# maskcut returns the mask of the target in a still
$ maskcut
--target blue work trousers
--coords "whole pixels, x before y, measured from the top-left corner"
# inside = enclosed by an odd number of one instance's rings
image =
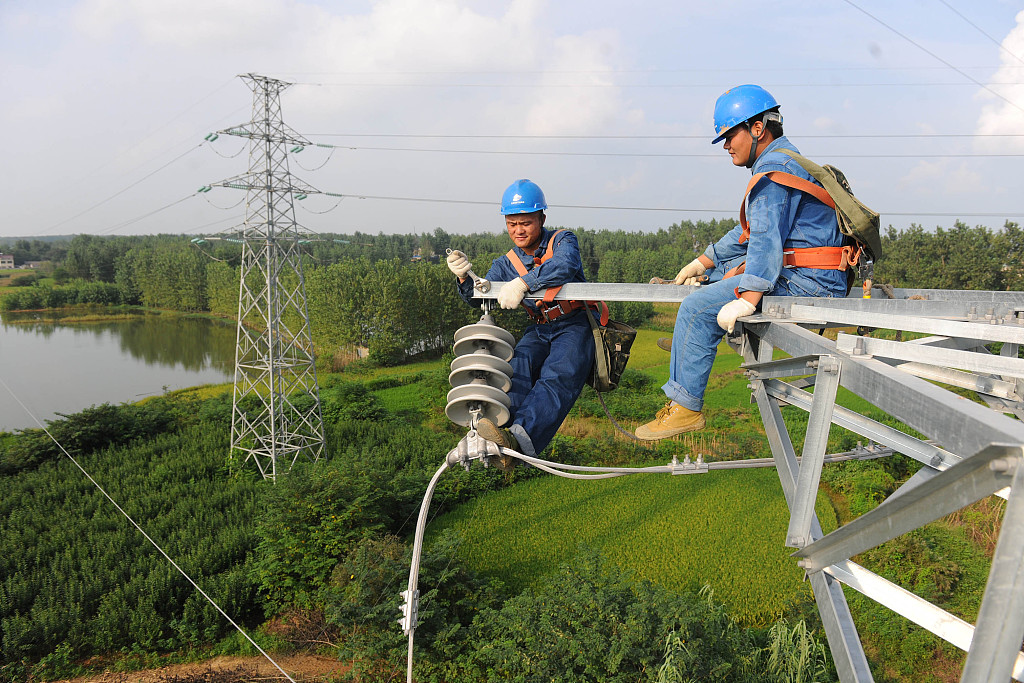
[[[585,312],[578,311],[546,324],[530,326],[516,345],[511,363],[513,370],[509,395],[511,402],[511,424],[509,428],[519,443],[521,452],[527,455],[536,455],[544,450],[555,434],[580,394],[593,364],[595,349],[595,341]]]
[[[668,398],[691,410],[700,411],[704,402],[703,398],[718,346],[726,332],[717,324],[717,315],[723,306],[736,298],[735,290],[739,278],[721,279],[700,287],[682,301],[678,310],[673,336],[669,379],[662,388]],[[845,296],[845,288],[841,291],[819,283],[804,273],[811,269],[786,269],[767,294],[774,296],[826,297]]]

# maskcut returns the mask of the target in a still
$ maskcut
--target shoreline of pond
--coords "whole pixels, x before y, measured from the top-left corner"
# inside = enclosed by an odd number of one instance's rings
[[[39,420],[52,419],[64,413],[74,413],[94,404],[131,402],[177,390],[232,381],[236,331],[232,321],[208,315],[138,309],[99,307],[35,311],[3,315],[0,330],[4,352],[0,360],[0,369],[11,389],[0,392],[0,431],[33,426]]]
[[[171,309],[159,309],[140,306],[107,306],[91,304],[81,304],[67,307],[8,311],[0,313],[0,320],[5,324],[27,324],[41,322],[50,322],[68,324],[127,321],[148,317],[179,318],[196,318],[235,323],[235,318],[201,311],[193,312],[179,311]]]

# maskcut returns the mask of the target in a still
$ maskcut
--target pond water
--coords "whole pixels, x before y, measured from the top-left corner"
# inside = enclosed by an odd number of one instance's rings
[[[131,402],[166,391],[204,384],[230,382],[234,373],[235,323],[200,318],[140,314],[132,319],[89,323],[64,323],[50,320],[44,321],[8,314],[0,322],[0,431],[37,426],[36,420],[59,419],[58,413],[70,414],[98,404]]]

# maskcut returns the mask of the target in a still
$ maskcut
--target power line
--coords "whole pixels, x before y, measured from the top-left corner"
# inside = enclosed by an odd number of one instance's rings
[[[317,145],[323,147],[328,147],[353,151],[383,151],[499,155],[609,157],[674,158],[722,158],[723,154],[719,153],[603,152],[543,151],[508,150],[481,150],[459,149],[392,147],[328,145]],[[1014,158],[1024,157],[1024,153],[880,153],[866,154],[840,153],[822,154],[817,155],[832,158],[969,158],[1007,157]]]
[[[21,400],[0,375],[0,383],[29,416],[60,450],[81,472],[94,486],[128,521],[212,606],[276,668],[292,683],[296,683],[274,659],[249,636],[247,632],[230,617],[170,556],[117,502],[68,451],[53,435]]]
[[[1001,42],[996,39],[951,5],[947,0],[937,0],[940,2],[996,45],[1004,52],[1023,64],[1024,64],[1024,59],[1004,47]]]
[[[120,152],[94,168],[67,182],[65,184],[77,185],[80,180],[87,178],[94,177],[96,172],[104,168],[123,156],[127,155],[138,147],[144,142],[165,128],[191,110],[217,93],[233,80],[228,80],[210,92],[183,109],[177,114],[157,127],[152,129],[143,137],[134,144],[124,149]],[[191,135],[188,140],[195,139]]]
[[[530,70],[387,70],[361,71],[286,72],[282,75],[299,76],[371,76],[404,75],[418,76],[429,75],[525,75],[530,76],[556,74],[602,75],[680,73],[772,73],[858,71],[900,71],[945,70],[946,67],[921,65],[917,66],[810,66],[762,67],[752,66],[736,67],[660,68],[570,70],[565,69],[547,70],[542,69]],[[966,69],[987,71],[996,67],[980,65],[960,67]],[[293,85],[311,85],[310,83],[296,82]]]
[[[575,88],[598,89],[608,88],[631,89],[721,89],[721,84],[701,83],[686,84],[682,83],[609,83],[476,83],[398,82],[322,82],[303,84],[317,87],[374,88],[463,88],[480,89],[491,88],[506,89],[515,88],[530,89]],[[905,82],[835,83],[837,82],[803,83],[770,82],[762,84],[767,88],[827,88],[898,87],[902,88],[917,87],[965,87],[971,84],[960,82],[928,82],[914,81]],[[1002,98],[1007,99],[960,69],[950,64],[949,67],[962,74],[974,84],[985,89]],[[1022,81],[1002,81],[993,85],[1022,85]]]
[[[108,202],[144,181],[153,175],[164,169],[191,153],[200,148],[205,143],[200,143],[164,164],[153,171],[97,203],[74,215],[55,224],[44,230],[41,234],[46,234],[54,229],[74,220]]]
[[[181,198],[164,206],[137,217],[100,231],[99,234],[109,234],[145,219],[183,202],[197,194],[196,192]]]
[[[660,212],[702,213],[713,214],[738,214],[738,209],[721,209],[699,208],[596,205],[550,204],[550,208],[558,208]],[[485,201],[441,198],[423,198],[361,194],[322,192],[326,196],[345,198],[411,202],[495,206],[494,200]],[[1024,211],[1014,212],[910,212],[880,211],[884,216],[901,216],[912,217],[917,216],[940,217],[964,216],[977,217],[1005,217],[1024,216]]]
[[[914,40],[865,10],[850,0],[843,0],[848,4],[918,48],[966,78],[976,85],[980,87],[1024,113],[1024,108],[975,78],[963,70],[955,66],[941,57]]]
[[[519,140],[546,139],[574,139],[585,140],[622,139],[626,140],[641,139],[661,140],[666,139],[686,139],[705,140],[713,136],[707,134],[677,135],[556,135],[483,134],[412,134],[390,133],[312,133],[309,137],[350,137],[403,138],[456,139],[515,139]],[[916,138],[914,139],[947,138],[1024,137],[1024,133],[1018,134],[972,133],[968,134],[956,133],[947,134],[939,133],[894,133],[892,134],[802,134],[796,137],[803,139],[820,138],[831,139]]]

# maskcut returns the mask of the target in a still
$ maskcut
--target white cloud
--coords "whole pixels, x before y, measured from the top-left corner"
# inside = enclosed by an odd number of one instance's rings
[[[620,175],[607,181],[604,186],[607,193],[614,194],[623,194],[635,188],[641,187],[647,180],[647,175],[642,165],[636,165],[632,173]]]
[[[545,3],[540,0],[512,0],[499,15],[481,13],[456,0],[380,0],[367,14],[326,16],[301,45],[301,62],[324,73],[323,82],[348,84],[347,90],[335,85],[293,95],[305,108],[338,118],[377,109],[385,117],[426,130],[459,128],[535,135],[591,132],[620,117],[637,118],[637,112],[629,113],[614,83],[613,65],[618,53],[618,36],[612,29],[576,35],[555,35],[545,26]],[[581,84],[576,87],[561,87],[565,83]]]
[[[989,101],[982,109],[976,125],[976,133],[980,135],[1019,135],[1024,128],[1024,85],[1020,84],[1021,63],[1016,57],[1024,55],[1024,10],[1016,15],[1016,25],[1002,42],[1002,49],[1000,53],[1001,65],[987,85],[1006,99],[1001,99],[990,93],[984,92],[979,95]],[[1024,149],[1024,138],[983,138],[978,141],[977,147],[984,150],[1018,151]],[[1009,82],[1013,85],[1000,85]]]
[[[821,132],[826,132],[831,130],[836,123],[833,118],[826,116],[820,116],[813,120],[812,125],[814,130]]]
[[[215,50],[234,47],[275,44],[274,35],[279,40],[284,29],[298,21],[299,13],[291,12],[295,3],[278,0],[149,0],[143,2],[125,2],[121,0],[86,0],[77,9],[76,18],[79,28],[94,39],[110,38],[122,29],[148,42],[181,48]]]
[[[952,160],[944,159],[937,161],[921,160],[906,174],[898,181],[898,187],[907,193],[911,193],[924,197],[938,197],[971,196],[987,188],[980,173],[961,161],[956,163]]]

